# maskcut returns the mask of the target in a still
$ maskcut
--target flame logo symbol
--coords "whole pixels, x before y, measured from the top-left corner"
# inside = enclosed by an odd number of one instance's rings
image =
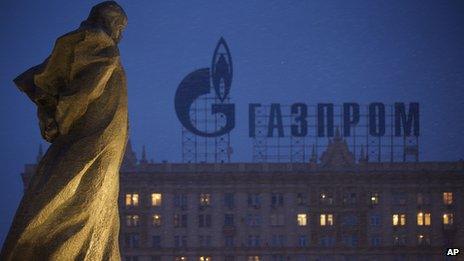
[[[203,68],[192,72],[183,78],[176,91],[174,100],[176,113],[178,118],[185,129],[196,135],[204,137],[217,137],[229,133],[235,126],[235,105],[225,102],[229,94],[231,86],[233,73],[232,68],[232,61],[230,52],[225,40],[221,37],[215,49],[211,68]],[[211,111],[212,115],[221,114],[225,117],[226,121],[225,125],[218,130],[211,132],[206,132],[198,129],[192,122],[190,109],[195,100],[204,95],[211,94],[213,87],[216,97],[220,102],[211,104]]]
[[[223,37],[221,37],[214,51],[211,69],[211,81],[215,91],[217,98],[222,102],[224,102],[228,95],[231,87],[233,74],[232,61],[231,55],[228,47]]]

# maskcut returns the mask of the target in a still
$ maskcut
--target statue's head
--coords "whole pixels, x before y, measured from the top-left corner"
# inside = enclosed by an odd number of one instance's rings
[[[122,7],[118,5],[115,1],[106,1],[96,5],[92,8],[88,18],[82,23],[87,26],[94,26],[99,27],[105,31],[115,42],[119,42],[122,37],[122,32],[125,28],[127,24],[127,17]]]

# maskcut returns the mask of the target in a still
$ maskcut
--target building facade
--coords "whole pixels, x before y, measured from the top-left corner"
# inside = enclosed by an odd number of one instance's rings
[[[444,260],[447,248],[458,248],[464,252],[464,191],[464,162],[432,162],[374,163],[362,159],[357,163],[343,139],[335,137],[321,158],[307,163],[259,163],[197,164],[165,163],[156,164],[147,162],[145,154],[139,162],[129,145],[120,176],[120,242],[122,259],[129,261],[159,260],[188,261],[209,261],[224,260],[228,261],[340,260]],[[25,187],[35,165],[26,165],[26,171],[22,174]]]

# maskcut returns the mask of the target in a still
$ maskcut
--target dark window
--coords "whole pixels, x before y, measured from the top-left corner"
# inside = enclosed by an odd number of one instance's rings
[[[198,236],[199,246],[203,247],[207,247],[211,246],[211,236],[207,235],[200,235],[199,238]]]
[[[261,199],[260,194],[255,193],[251,194],[252,193],[248,194],[247,201],[249,207],[253,207],[258,208],[261,206]]]
[[[183,214],[181,218],[181,223],[182,227],[185,227],[183,228],[187,227],[188,222],[187,219],[187,214]]]
[[[233,247],[234,245],[234,237],[232,236],[225,236],[224,241],[225,239],[225,246],[228,247]]]
[[[272,238],[271,242],[271,246],[276,247],[284,247],[285,245],[285,236],[283,235],[273,235]]]
[[[234,215],[232,214],[225,214],[224,225],[227,226],[233,226],[234,224]]]
[[[174,239],[174,247],[178,248],[181,247],[187,247],[187,236],[175,236]]]
[[[380,226],[381,224],[381,218],[380,214],[372,214],[370,217],[370,222],[371,226]]]
[[[187,227],[188,222],[187,218],[187,214],[174,214],[174,218],[173,223],[174,223],[174,227],[183,227],[183,228]]]
[[[405,205],[407,202],[407,194],[404,192],[393,192],[393,194],[392,198],[393,202],[391,203],[398,205]]]
[[[140,239],[139,234],[135,233],[125,234],[125,246],[129,248],[138,248],[140,243]]]
[[[272,207],[283,206],[284,198],[283,194],[281,193],[272,193],[271,196],[271,205]]]
[[[300,235],[298,238],[298,244],[300,247],[304,247],[307,246],[307,236],[305,235]]]
[[[153,236],[152,237],[152,247],[155,248],[161,248],[161,236],[157,235]]]
[[[344,245],[350,247],[356,247],[358,244],[358,239],[357,235],[348,235],[344,237],[343,240]]]
[[[188,208],[187,207],[187,194],[175,194],[174,197],[174,206],[177,207],[184,209]]]
[[[234,206],[234,194],[232,193],[225,193],[224,196],[224,205],[229,208],[233,208]]]
[[[260,236],[258,235],[249,235],[248,238],[248,246],[252,247],[256,247],[260,246]]]
[[[344,195],[343,200],[344,204],[349,204],[347,205],[356,204],[357,200],[357,194],[353,192],[346,192]]]
[[[376,247],[381,246],[381,237],[379,236],[373,236],[370,238],[370,242],[371,246]]]
[[[342,221],[342,225],[345,226],[349,227],[356,226],[358,223],[358,219],[356,215],[352,214],[348,214],[344,216],[343,215]]]
[[[296,201],[297,205],[305,205],[307,200],[306,196],[307,197],[308,196],[304,193],[297,193]]]
[[[326,247],[331,247],[335,245],[335,237],[331,236],[324,236],[320,238],[320,242],[321,246]]]
[[[211,227],[212,222],[211,217],[211,215],[209,214],[203,214],[199,215],[199,227]]]

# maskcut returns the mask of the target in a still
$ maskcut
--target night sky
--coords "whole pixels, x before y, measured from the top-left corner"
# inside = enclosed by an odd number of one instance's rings
[[[229,45],[234,63],[234,78],[231,94],[237,110],[236,129],[230,134],[234,150],[232,161],[251,161],[251,141],[248,137],[248,104],[254,102],[287,104],[297,102],[312,104],[323,102],[340,103],[354,101],[364,104],[371,102],[419,102],[421,113],[421,147],[420,160],[425,161],[452,161],[464,158],[464,101],[464,1],[420,1],[275,1],[271,0],[253,1],[205,0],[199,1],[172,0],[166,1],[128,1],[119,1],[129,16],[129,24],[120,45],[122,61],[127,73],[131,135],[132,144],[140,157],[141,146],[146,144],[148,157],[156,162],[167,160],[173,162],[181,162],[181,128],[174,111],[174,94],[180,81],[193,70],[210,66],[212,54],[219,38],[223,36]],[[35,1],[1,0],[0,5],[0,99],[1,139],[0,162],[0,244],[2,243],[22,194],[22,183],[20,177],[24,164],[34,162],[39,144],[46,144],[40,136],[35,107],[12,83],[12,79],[26,69],[43,61],[49,54],[57,37],[75,29],[86,18],[91,7],[99,1]]]

